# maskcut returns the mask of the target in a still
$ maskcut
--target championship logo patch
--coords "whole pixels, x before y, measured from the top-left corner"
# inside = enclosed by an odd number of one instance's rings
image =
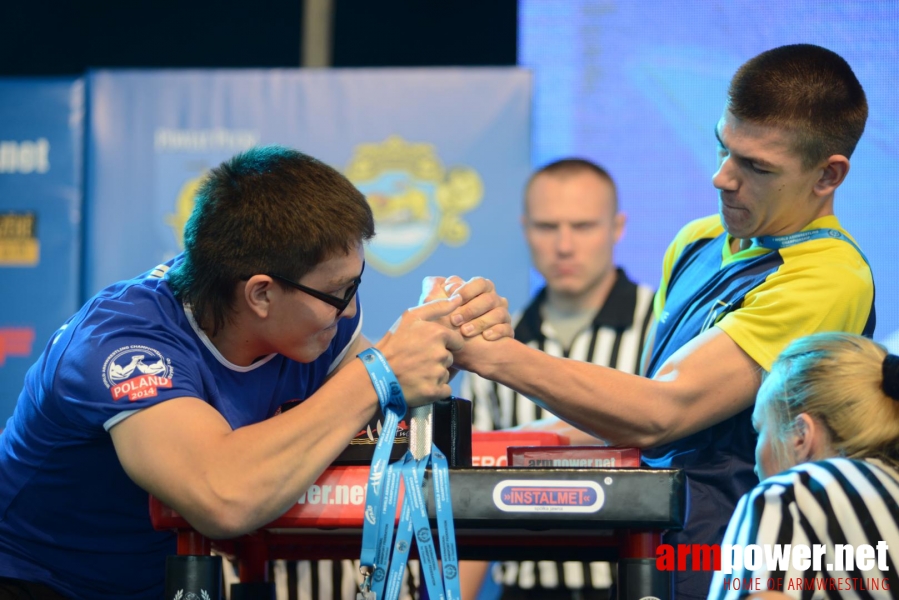
[[[173,371],[170,359],[163,357],[161,353],[154,349],[143,345],[131,345],[120,348],[108,356],[103,366],[103,382],[110,390],[113,400],[117,401],[126,396],[131,401],[158,396],[158,388],[171,388]]]
[[[495,506],[505,512],[537,513],[544,512],[591,513],[599,511],[604,503],[604,493],[599,483],[588,481],[519,480],[505,480],[494,486],[493,497]]]

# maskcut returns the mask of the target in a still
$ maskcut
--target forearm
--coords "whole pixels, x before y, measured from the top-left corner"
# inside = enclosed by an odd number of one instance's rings
[[[281,515],[300,497],[375,414],[379,401],[365,366],[355,357],[369,342],[358,337],[346,352],[339,368],[318,390],[292,410],[267,420],[233,430],[224,416],[202,398],[186,397],[171,399],[134,414],[109,430],[120,461],[131,479],[184,515],[198,530],[210,537],[230,537],[255,529]],[[452,351],[463,348],[463,336],[438,322],[460,305],[461,299],[437,300],[405,312],[395,327],[377,345],[392,369],[410,407],[423,405],[451,395],[448,368],[452,361]],[[247,403],[261,402],[267,407],[270,398],[241,397]]]
[[[462,358],[470,368],[482,376],[499,382],[529,397],[563,420],[592,435],[615,445],[649,447],[676,440],[720,422],[751,406],[760,382],[760,368],[722,331],[713,328],[702,334],[674,353],[651,379],[584,362],[550,356],[511,339],[505,339],[469,347]]]
[[[488,574],[490,563],[486,561],[477,561],[463,560],[459,562],[459,573],[461,600],[475,600],[483,583],[485,578]]]
[[[370,422],[376,411],[377,397],[361,362],[356,360],[343,369],[315,394],[291,410],[260,423],[235,430],[226,437],[211,469],[217,476],[213,489],[216,500],[232,505],[243,523],[239,528],[249,531],[275,519],[289,509],[346,447],[351,439]]]
[[[606,440],[611,444],[643,447],[653,445],[670,426],[662,409],[666,392],[658,382],[586,362],[554,357],[513,340],[498,340],[488,352],[481,353],[477,368],[480,375],[512,388],[530,398],[561,419],[592,436]]]
[[[123,468],[136,483],[183,515],[200,532],[210,537],[231,537],[251,531],[283,514],[347,445],[350,439],[370,421],[377,407],[376,395],[361,361],[355,360],[342,369],[312,396],[293,409],[265,421],[233,430],[221,414],[203,400],[188,397],[173,399],[134,414],[112,428],[110,432]]]
[[[554,433],[565,438],[567,444],[574,446],[603,445],[608,445],[607,441],[593,436],[579,428],[552,415],[551,417],[545,418],[525,424],[515,428],[524,431],[537,431]]]

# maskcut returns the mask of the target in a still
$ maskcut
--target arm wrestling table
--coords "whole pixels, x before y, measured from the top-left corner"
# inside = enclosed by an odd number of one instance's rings
[[[685,483],[682,471],[649,469],[493,468],[454,467],[450,469],[452,504],[459,558],[479,560],[609,560],[618,562],[618,597],[622,600],[671,599],[671,573],[659,572],[654,565],[663,531],[682,528],[685,517]],[[191,528],[188,522],[153,497],[150,501],[151,519],[155,528],[176,530],[178,555],[208,555],[212,548],[237,560],[241,584],[266,582],[267,560],[281,559],[359,558],[364,502],[369,466],[340,466],[328,468],[289,511],[260,530],[233,540],[209,540]],[[424,492],[435,532],[436,528],[429,471],[425,477]],[[491,436],[521,446],[521,434],[499,432]],[[477,438],[472,453],[478,455]]]

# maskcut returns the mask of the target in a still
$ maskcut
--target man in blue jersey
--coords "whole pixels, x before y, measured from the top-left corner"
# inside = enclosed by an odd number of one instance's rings
[[[868,118],[865,94],[849,65],[834,52],[812,45],[790,45],[764,52],[741,66],[730,83],[727,103],[715,129],[720,163],[712,181],[718,192],[718,214],[687,224],[676,237],[665,255],[662,280],[655,299],[653,327],[644,360],[644,378],[584,362],[552,357],[511,339],[469,345],[463,352],[481,376],[498,381],[534,399],[561,418],[613,444],[642,447],[647,465],[684,469],[688,483],[688,512],[685,530],[666,536],[669,543],[719,544],[736,501],[758,481],[753,473],[755,440],[750,417],[762,374],[791,339],[823,330],[872,335],[874,326],[874,289],[871,271],[858,247],[834,215],[834,195],[849,173],[850,159]],[[686,571],[675,574],[676,599],[706,598],[711,573]]]
[[[355,356],[372,345],[360,334],[362,314],[358,291],[363,271],[363,243],[375,234],[372,214],[364,197],[339,172],[304,154],[276,146],[249,150],[214,169],[203,183],[186,229],[184,253],[144,274],[101,291],[56,332],[28,374],[14,413],[0,437],[0,597],[160,598],[167,556],[176,552],[173,533],[153,530],[148,516],[148,491],[178,511],[200,532],[212,538],[230,538],[253,530],[286,512],[374,415],[379,402],[364,365]],[[495,294],[491,282],[474,278],[451,297],[410,309],[376,346],[393,369],[409,406],[420,406],[448,396],[453,354],[474,337],[494,338],[511,335],[506,301]],[[281,412],[281,405],[298,402],[298,407]]]

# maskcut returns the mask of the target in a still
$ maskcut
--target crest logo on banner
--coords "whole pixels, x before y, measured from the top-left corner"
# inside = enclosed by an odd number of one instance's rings
[[[372,209],[378,234],[366,247],[366,261],[384,274],[398,276],[408,273],[430,256],[441,242],[454,247],[466,244],[471,230],[462,215],[478,206],[483,196],[483,183],[476,170],[466,167],[444,168],[433,145],[425,143],[410,143],[397,136],[391,136],[379,144],[360,144],[346,170],[346,175],[366,197]]]
[[[189,180],[182,186],[178,193],[175,203],[175,212],[166,216],[166,222],[172,229],[178,244],[179,248],[183,249],[184,245],[183,240],[184,227],[192,212],[194,207],[196,194],[205,175],[205,174]]]

